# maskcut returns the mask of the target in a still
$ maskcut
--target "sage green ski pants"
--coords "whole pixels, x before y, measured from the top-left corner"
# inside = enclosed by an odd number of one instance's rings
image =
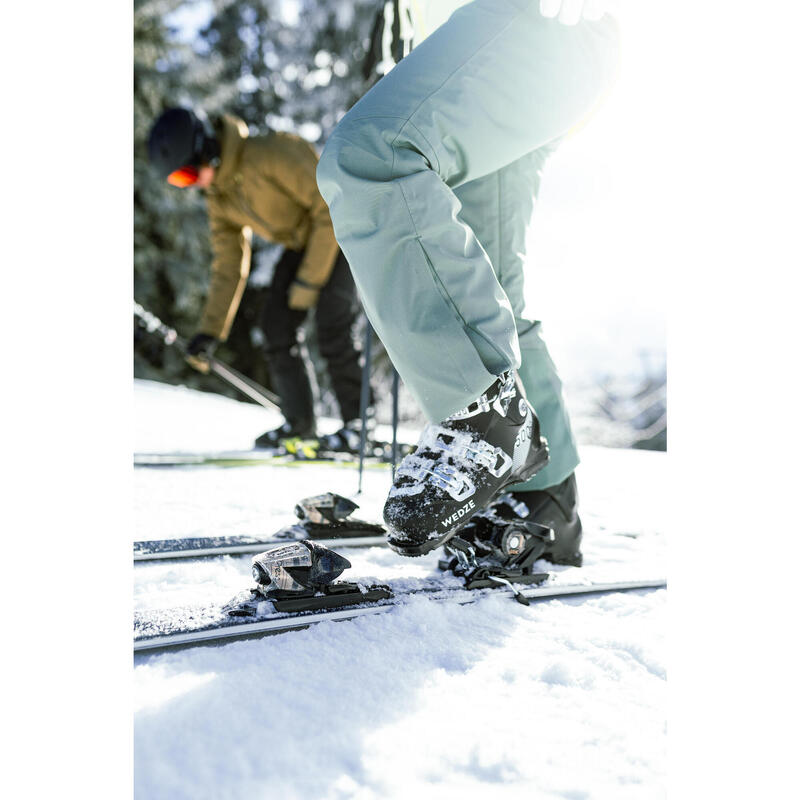
[[[561,138],[590,112],[609,87],[616,69],[617,29],[612,18],[570,26],[540,16],[538,0],[477,0],[459,9],[371,89],[344,117],[325,146],[317,171],[319,188],[329,207],[336,236],[350,264],[366,312],[399,373],[429,419],[437,423],[474,400],[505,370],[517,369],[550,445],[551,463],[520,489],[544,488],[559,483],[576,468],[578,457],[561,391],[561,383],[541,336],[539,323],[525,318],[523,294],[526,236],[545,160]]]

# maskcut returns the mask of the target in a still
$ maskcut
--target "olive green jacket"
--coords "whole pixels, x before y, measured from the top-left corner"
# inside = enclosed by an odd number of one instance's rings
[[[199,330],[224,341],[228,336],[246,284],[250,266],[252,231],[267,240],[305,253],[287,299],[291,308],[304,309],[315,305],[320,290],[328,281],[339,252],[327,206],[319,193],[316,181],[317,153],[309,143],[295,135],[277,132],[250,137],[244,121],[226,114],[218,125],[221,148],[221,159],[213,181],[206,193],[213,258],[210,284]]]

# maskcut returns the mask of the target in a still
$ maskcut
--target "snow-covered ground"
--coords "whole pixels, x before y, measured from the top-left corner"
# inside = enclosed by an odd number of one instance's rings
[[[325,624],[292,634],[136,658],[135,795],[142,800],[193,798],[426,798],[652,798],[665,796],[665,590],[546,602],[526,608],[501,595],[491,596],[465,607],[418,599],[379,617]],[[352,497],[358,487],[356,470],[318,466],[282,467],[260,465],[237,468],[199,467],[135,470],[135,536],[140,539],[228,533],[270,533],[289,521],[296,499],[330,489]],[[550,568],[562,580],[656,577],[664,574],[663,497],[666,456],[660,453],[585,448],[579,474],[585,530],[584,569]],[[251,405],[165,385],[136,382],[136,451],[210,450],[243,447],[275,420]],[[135,608],[149,609],[226,600],[250,583],[249,558],[223,557],[184,563],[139,564],[135,570]],[[386,548],[343,549],[357,575],[387,580],[420,577],[436,572],[436,556],[404,560]],[[377,519],[390,479],[388,468],[366,471],[359,515]]]

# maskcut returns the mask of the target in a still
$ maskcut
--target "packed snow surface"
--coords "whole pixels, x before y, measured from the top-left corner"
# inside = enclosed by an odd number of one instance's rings
[[[464,607],[418,598],[388,613],[266,638],[136,657],[135,796],[140,799],[315,798],[366,800],[389,798],[656,798],[665,796],[665,589],[541,602],[527,608],[498,593]],[[138,468],[135,472],[137,540],[228,534],[268,534],[293,521],[292,507],[300,497],[332,490],[356,499],[361,518],[377,520],[391,479],[388,468],[366,470],[363,494],[357,497],[357,470],[341,467],[252,465],[241,467]],[[581,570],[538,563],[560,583],[663,577],[665,454],[584,447],[578,473],[584,528],[584,566]],[[136,381],[137,452],[241,449],[280,419],[254,406],[181,388]],[[224,602],[251,583],[249,557],[224,556],[210,559],[142,564],[135,567],[135,609]],[[405,560],[387,548],[339,549],[353,563],[352,577],[409,581],[436,573],[436,554]]]

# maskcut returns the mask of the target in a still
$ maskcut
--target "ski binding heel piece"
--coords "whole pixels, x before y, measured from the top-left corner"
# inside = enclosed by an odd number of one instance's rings
[[[302,499],[295,506],[294,510],[299,522],[282,529],[275,534],[275,538],[296,541],[304,540],[370,537],[386,534],[385,528],[381,525],[353,518],[350,516],[359,506],[353,500],[331,492]]]
[[[358,504],[340,495],[330,492],[324,494],[302,499],[295,507],[295,515],[302,521],[307,521],[317,524],[334,524],[346,520],[355,509],[359,508]]]

